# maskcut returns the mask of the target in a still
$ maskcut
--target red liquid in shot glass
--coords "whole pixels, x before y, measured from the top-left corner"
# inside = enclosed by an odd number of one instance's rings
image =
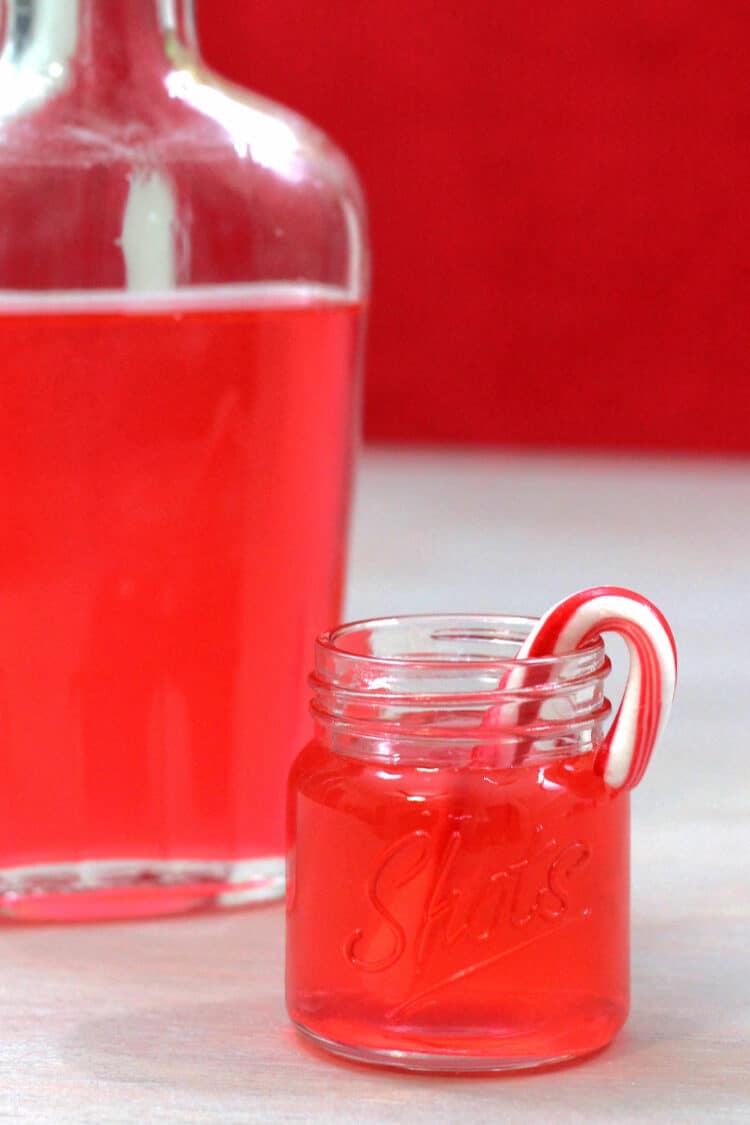
[[[419,1067],[453,1069],[534,1065],[587,1053],[607,1043],[624,1022],[628,1011],[629,951],[629,796],[608,790],[594,771],[592,753],[507,769],[398,765],[344,757],[313,741],[297,759],[290,780],[287,1000],[292,1020],[330,1047],[355,1058],[403,1063],[403,1052]]]
[[[338,616],[344,558],[353,389],[360,309],[342,298],[273,305],[273,292],[259,307],[135,309],[0,313],[0,477],[0,907],[13,914],[25,911],[14,890],[19,870],[111,861],[146,865],[196,863],[196,894],[222,891],[219,864],[283,856],[285,780],[291,758],[307,732],[306,681],[314,636]],[[48,916],[69,911],[63,899],[41,910]],[[148,891],[155,910],[162,894],[157,876]],[[126,875],[118,914],[130,911]]]

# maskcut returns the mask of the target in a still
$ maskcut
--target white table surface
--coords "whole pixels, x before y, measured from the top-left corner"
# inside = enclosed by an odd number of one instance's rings
[[[286,1023],[283,1001],[283,908],[276,906],[243,913],[120,925],[0,929],[0,1122],[69,1123],[410,1122],[665,1122],[750,1122],[750,596],[750,462],[667,461],[482,454],[408,454],[369,452],[362,462],[353,539],[349,616],[428,610],[538,612],[572,589],[599,582],[634,586],[660,604],[674,625],[682,658],[678,701],[669,733],[633,803],[633,1011],[625,1030],[609,1049],[587,1062],[537,1075],[448,1079],[406,1075],[354,1066],[325,1057],[301,1042]]]

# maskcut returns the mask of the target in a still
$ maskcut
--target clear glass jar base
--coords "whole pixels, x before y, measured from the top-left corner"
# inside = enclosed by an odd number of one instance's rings
[[[528,1070],[557,1065],[572,1061],[580,1056],[576,1054],[568,1054],[546,1057],[504,1057],[489,1055],[474,1056],[443,1054],[368,1047],[342,1043],[325,1037],[295,1021],[295,1026],[302,1035],[320,1048],[338,1056],[359,1063],[413,1071],[440,1073],[498,1073]]]
[[[135,859],[19,867],[0,870],[0,922],[38,923],[122,920],[173,915],[197,911],[233,909],[280,899],[285,892],[285,864],[282,857],[259,858],[225,861]]]

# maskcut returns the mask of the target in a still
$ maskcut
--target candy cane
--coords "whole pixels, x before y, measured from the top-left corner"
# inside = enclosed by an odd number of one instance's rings
[[[641,780],[656,743],[667,721],[673,698],[676,675],[676,653],[674,639],[665,618],[647,599],[626,589],[611,587],[600,587],[578,592],[555,606],[536,624],[516,656],[520,660],[556,656],[584,647],[602,632],[613,630],[624,637],[630,653],[630,670],[621,705],[601,750],[605,781],[613,788],[632,788]],[[514,726],[524,723],[533,704],[503,703],[488,712],[483,726]],[[501,692],[514,692],[529,686],[532,669],[520,663],[503,678]],[[523,761],[528,751],[528,744],[521,743],[515,762]]]
[[[561,655],[583,647],[602,632],[613,631],[623,637],[629,649],[630,667],[622,701],[602,748],[605,783],[614,788],[632,788],[639,783],[669,716],[675,688],[677,659],[674,638],[667,622],[658,609],[641,595],[619,587],[596,587],[579,592],[558,603],[541,618],[517,653],[517,660]],[[502,688],[520,687],[518,672],[512,671]]]

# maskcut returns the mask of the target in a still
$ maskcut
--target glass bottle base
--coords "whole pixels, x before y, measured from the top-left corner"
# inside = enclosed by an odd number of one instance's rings
[[[285,864],[282,856],[225,861],[128,859],[0,869],[0,922],[75,922],[139,918],[170,915],[195,911],[231,909],[279,899],[285,892]]]
[[[571,1061],[580,1055],[568,1054],[546,1057],[501,1057],[490,1055],[475,1056],[420,1052],[352,1045],[339,1042],[324,1037],[295,1021],[295,1026],[300,1033],[319,1047],[340,1057],[356,1062],[415,1071],[442,1073],[496,1073],[526,1070],[556,1065]]]

